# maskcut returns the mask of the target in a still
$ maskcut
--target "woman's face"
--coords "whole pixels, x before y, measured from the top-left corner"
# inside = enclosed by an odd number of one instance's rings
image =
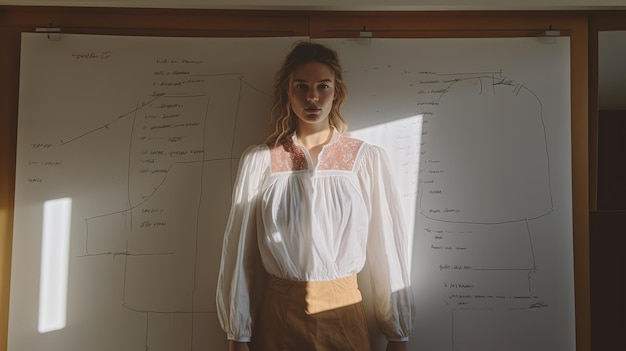
[[[322,63],[316,62],[308,62],[301,67],[293,75],[290,88],[290,98],[291,106],[293,111],[299,119],[299,124],[304,123],[313,124],[323,128],[328,127],[328,119],[335,97],[335,78],[331,68]]]

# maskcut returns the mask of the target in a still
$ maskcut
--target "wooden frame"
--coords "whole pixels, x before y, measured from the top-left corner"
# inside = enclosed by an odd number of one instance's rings
[[[599,142],[599,60],[598,56],[599,46],[599,31],[626,30],[626,11],[598,11],[590,14],[589,19],[589,148],[590,172],[589,178],[590,194],[590,266],[593,274],[590,281],[591,301],[594,307],[590,316],[592,324],[591,332],[594,336],[593,346],[599,349],[619,348],[624,343],[617,326],[621,323],[617,320],[623,313],[625,304],[612,304],[610,300],[606,298],[607,294],[625,290],[624,279],[620,279],[623,266],[618,263],[624,262],[620,252],[622,241],[623,224],[626,219],[626,211],[604,209],[602,204],[598,204],[598,161],[600,157]],[[610,150],[610,152],[620,153],[623,150]],[[607,245],[607,239],[611,241],[611,245]],[[603,184],[610,187],[614,184]]]
[[[589,123],[589,142],[590,168],[590,211],[598,211],[597,198],[597,169],[598,147],[598,115],[599,109],[598,94],[598,36],[600,31],[617,30],[626,30],[626,12],[620,11],[599,11],[591,14],[589,18]]]
[[[589,166],[588,71],[589,67],[588,12],[559,11],[395,12],[356,12],[192,10],[47,7],[6,7],[0,7],[0,41],[4,47],[0,49],[0,95],[0,280],[0,350],[7,350],[8,319],[15,168],[19,75],[20,32],[32,31],[37,27],[57,26],[67,33],[159,36],[310,36],[315,38],[330,37],[356,37],[364,28],[376,37],[515,37],[540,35],[548,29],[558,30],[571,37],[571,109],[572,113],[571,128],[572,145],[574,257],[577,350],[591,351],[589,277]]]

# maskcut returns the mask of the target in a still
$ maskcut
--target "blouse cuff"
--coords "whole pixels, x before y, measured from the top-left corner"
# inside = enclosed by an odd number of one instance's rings
[[[239,342],[249,342],[251,341],[251,337],[238,337],[238,338],[232,335],[228,335],[227,338],[229,340]]]
[[[409,338],[410,337],[395,337],[393,338],[388,338],[388,341],[397,342],[408,342]]]

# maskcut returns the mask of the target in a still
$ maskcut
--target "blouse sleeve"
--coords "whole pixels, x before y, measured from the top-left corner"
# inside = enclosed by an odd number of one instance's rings
[[[371,276],[372,293],[375,317],[379,328],[386,336],[389,341],[407,341],[413,325],[413,309],[409,270],[408,237],[398,193],[387,154],[382,148],[366,144],[363,149],[362,162],[359,172],[360,182],[370,207],[370,217],[367,247],[367,261]]]
[[[262,181],[270,166],[269,159],[269,154],[265,145],[250,146],[243,154],[240,161],[232,199],[231,209],[224,236],[222,254],[216,294],[217,315],[222,328],[226,333],[229,340],[247,342],[251,341],[254,316],[260,303],[259,294],[253,294],[254,291],[263,291],[262,286],[265,280],[265,273],[262,266],[257,242],[257,227],[256,204]]]

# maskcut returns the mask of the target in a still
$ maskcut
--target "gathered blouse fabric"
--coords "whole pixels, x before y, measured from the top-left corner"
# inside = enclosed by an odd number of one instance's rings
[[[376,320],[379,327],[390,341],[407,341],[412,324],[412,312],[406,230],[402,216],[402,211],[387,156],[383,149],[334,132],[331,141],[324,146],[315,165],[306,149],[297,145],[295,136],[282,144],[271,148],[264,144],[249,147],[242,156],[234,189],[232,206],[225,233],[216,299],[219,320],[229,340],[246,342],[251,340],[255,315],[261,300],[266,274],[297,281],[327,281],[346,277],[361,272],[367,261],[372,281],[372,296]]]

